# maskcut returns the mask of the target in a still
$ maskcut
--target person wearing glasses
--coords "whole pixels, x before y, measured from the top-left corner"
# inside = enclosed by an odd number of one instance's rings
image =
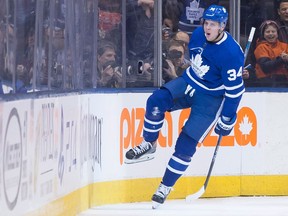
[[[174,152],[169,161],[160,185],[152,197],[152,208],[156,209],[159,205],[163,204],[177,180],[182,176],[188,167],[195,152],[198,143],[202,143],[211,130],[214,128],[215,133],[224,136],[229,135],[236,123],[238,106],[240,102],[245,89],[242,76],[244,61],[244,53],[240,46],[230,34],[225,29],[228,19],[228,13],[225,7],[217,5],[212,5],[203,13],[203,25],[194,30],[189,43],[190,59],[190,66],[184,71],[182,75],[165,84],[161,87],[153,92],[146,102],[146,110],[144,118],[143,135],[143,140],[141,144],[127,151],[125,155],[125,163],[133,163],[150,160],[155,157],[158,136],[164,122],[165,112],[169,112],[181,109],[191,108],[191,112],[178,137],[175,146]]]

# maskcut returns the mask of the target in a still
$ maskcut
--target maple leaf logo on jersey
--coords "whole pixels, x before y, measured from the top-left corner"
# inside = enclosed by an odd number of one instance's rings
[[[196,54],[194,59],[194,56],[192,56],[191,62],[191,66],[196,75],[201,79],[203,79],[203,76],[208,72],[210,67],[206,65],[202,65],[202,63],[203,63],[201,54]]]

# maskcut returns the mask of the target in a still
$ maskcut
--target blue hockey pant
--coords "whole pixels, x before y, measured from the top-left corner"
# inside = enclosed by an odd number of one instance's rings
[[[185,123],[175,145],[175,151],[168,163],[166,171],[162,181],[166,186],[173,186],[179,177],[184,173],[188,166],[192,156],[194,155],[198,142],[202,142],[217,121],[222,109],[223,97],[209,95],[196,90],[186,83],[182,76],[169,82],[159,89],[155,90],[151,96],[147,100],[143,134],[145,141],[154,141],[158,138],[160,130],[163,124],[166,111],[173,111],[188,108],[192,108],[188,119]]]

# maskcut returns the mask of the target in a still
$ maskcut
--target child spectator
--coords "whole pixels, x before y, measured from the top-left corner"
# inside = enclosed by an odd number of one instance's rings
[[[256,60],[256,76],[259,82],[259,86],[272,87],[288,87],[288,44],[283,42],[279,41],[278,37],[279,27],[276,22],[271,20],[267,20],[262,23],[260,27],[260,36],[257,42],[256,48],[254,52]]]

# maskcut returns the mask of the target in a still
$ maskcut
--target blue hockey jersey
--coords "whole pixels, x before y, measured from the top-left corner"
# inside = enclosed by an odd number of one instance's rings
[[[223,95],[225,99],[222,112],[222,115],[229,117],[233,117],[236,113],[240,101],[245,89],[242,77],[242,71],[244,63],[244,53],[240,46],[228,32],[224,32],[224,37],[219,41],[215,43],[207,41],[205,36],[203,27],[198,27],[193,33],[189,45],[191,64],[182,75],[188,84],[197,90],[212,95],[219,96]]]

